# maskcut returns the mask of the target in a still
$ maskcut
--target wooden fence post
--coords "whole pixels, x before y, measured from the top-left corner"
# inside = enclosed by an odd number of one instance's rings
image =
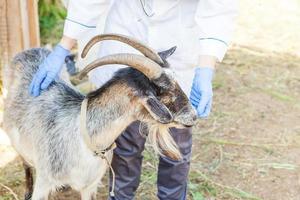
[[[0,0],[0,66],[2,71],[2,75],[1,80],[5,75],[3,69],[8,66],[9,62],[14,55],[22,50],[27,49],[32,47],[36,47],[40,46],[39,30],[38,15],[38,5],[37,7],[38,0]]]

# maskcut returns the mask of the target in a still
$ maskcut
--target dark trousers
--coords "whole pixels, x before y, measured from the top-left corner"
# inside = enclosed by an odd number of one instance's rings
[[[115,197],[110,199],[121,200],[130,200],[134,199],[135,192],[138,187],[140,180],[142,161],[143,157],[142,152],[144,148],[146,138],[139,133],[139,122],[132,123],[116,141],[117,147],[114,151],[112,163],[116,176],[115,183]],[[171,133],[181,152],[183,157],[182,161],[176,161],[166,157],[160,157],[159,161],[157,185],[158,189],[158,193],[157,195],[160,200],[185,200],[187,191],[187,179],[189,170],[192,144],[192,140],[191,129],[180,129],[172,128]]]

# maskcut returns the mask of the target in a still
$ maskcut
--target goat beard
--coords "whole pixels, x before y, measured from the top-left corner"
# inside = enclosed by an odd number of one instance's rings
[[[160,124],[156,122],[149,122],[145,123],[141,123],[140,128],[140,133],[146,135],[144,134],[146,131],[146,134],[149,140],[150,144],[156,153],[160,155],[165,157],[166,156],[174,160],[181,160],[182,156],[176,143],[171,135],[170,130],[170,125],[166,124]]]

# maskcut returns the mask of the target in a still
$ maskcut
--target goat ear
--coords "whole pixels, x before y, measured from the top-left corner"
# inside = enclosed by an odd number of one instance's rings
[[[154,96],[149,96],[143,100],[142,103],[143,105],[152,117],[156,120],[164,124],[169,123],[172,121],[173,121],[173,117],[169,109]]]
[[[177,47],[175,46],[169,49],[158,53],[158,55],[163,59],[161,60],[165,60],[164,61],[174,53]]]

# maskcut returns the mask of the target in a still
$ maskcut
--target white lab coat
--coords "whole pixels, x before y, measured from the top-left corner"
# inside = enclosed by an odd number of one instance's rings
[[[162,51],[177,45],[177,50],[169,59],[170,64],[177,80],[188,96],[189,94],[193,77],[194,69],[198,64],[198,59],[200,55],[209,55],[214,56],[221,62],[227,50],[234,26],[234,19],[237,14],[237,4],[236,0],[110,0],[69,0],[68,7],[68,13],[64,29],[64,34],[72,38],[79,39],[84,38],[90,31],[95,29],[100,20],[105,20],[102,32],[107,33],[118,33],[128,35],[139,39],[158,51]],[[98,87],[110,79],[113,74],[120,66],[109,66],[93,70],[89,75],[91,82]],[[100,50],[98,56],[102,56],[115,53],[128,52],[136,52],[131,48],[118,42],[105,41],[100,46]]]

